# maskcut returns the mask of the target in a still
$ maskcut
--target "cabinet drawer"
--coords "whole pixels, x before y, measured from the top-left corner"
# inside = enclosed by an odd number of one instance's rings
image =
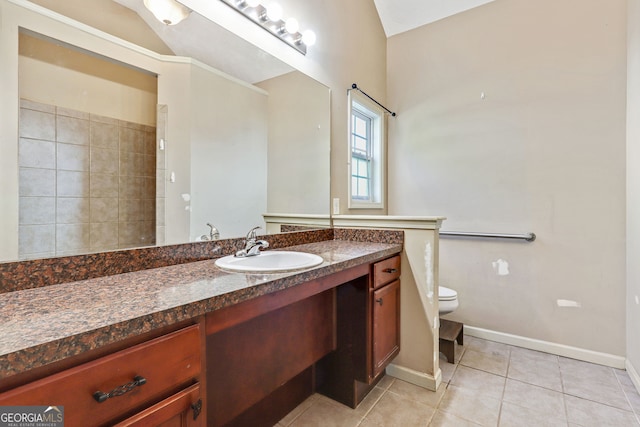
[[[0,405],[39,405],[64,406],[65,425],[99,426],[108,423],[148,404],[170,395],[178,387],[186,385],[199,375],[201,366],[201,353],[199,325],[194,325],[50,376],[14,389],[0,395]],[[108,393],[114,391],[113,396],[103,397],[100,403],[94,395],[98,392]],[[135,377],[144,377],[144,384],[133,385]]]
[[[188,388],[179,392],[172,396],[144,410],[132,417],[122,422],[115,425],[114,427],[137,427],[160,426],[200,427],[204,425],[204,417],[201,413],[202,407],[202,402],[200,394],[200,384],[194,384]]]
[[[400,265],[401,261],[399,255],[378,262],[373,265],[373,288],[375,289],[400,277]]]

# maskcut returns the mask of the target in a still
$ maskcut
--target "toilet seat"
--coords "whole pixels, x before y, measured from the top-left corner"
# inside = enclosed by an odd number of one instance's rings
[[[446,287],[440,286],[439,287],[439,301],[452,301],[457,299],[457,292],[454,290]]]

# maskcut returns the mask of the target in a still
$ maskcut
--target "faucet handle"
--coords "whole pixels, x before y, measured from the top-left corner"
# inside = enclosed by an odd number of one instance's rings
[[[217,228],[210,223],[205,224],[210,228],[209,236],[210,240],[217,240],[220,238],[220,234]]]
[[[255,240],[257,237],[256,230],[261,229],[261,227],[260,226],[256,226],[249,231],[246,237],[246,240]]]

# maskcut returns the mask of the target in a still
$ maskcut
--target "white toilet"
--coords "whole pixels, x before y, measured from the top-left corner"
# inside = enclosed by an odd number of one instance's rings
[[[450,313],[454,311],[458,308],[458,296],[456,291],[452,289],[443,286],[439,286],[439,315],[445,315]]]

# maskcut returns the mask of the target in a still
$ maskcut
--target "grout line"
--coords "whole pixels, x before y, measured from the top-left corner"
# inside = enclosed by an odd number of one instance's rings
[[[357,425],[359,427],[366,418],[369,413],[371,413],[376,406],[380,401],[387,393],[396,380],[395,377],[386,388],[378,387],[376,384],[376,387],[383,391],[382,392],[381,394],[375,401],[371,406],[368,411],[366,411]]]
[[[603,405],[622,411],[624,410],[615,406],[571,394],[566,391],[565,383],[560,366],[558,355],[556,361],[561,381],[561,391],[551,389],[522,380],[509,378],[509,371],[513,354],[513,346],[508,345],[509,349],[509,353],[507,361],[507,370],[505,376],[499,375],[504,378],[505,383],[500,400],[498,415],[498,425],[501,420],[503,406],[505,402],[506,388],[506,382],[508,379],[558,393],[562,394],[562,402],[564,409],[566,423],[570,423],[568,407],[568,403],[566,397],[570,396]],[[443,394],[435,406],[435,409],[431,418],[427,421],[427,425],[431,425],[435,416],[441,406],[452,380],[455,376],[460,363],[453,363],[453,368],[452,373],[448,381],[443,381],[441,386],[444,386]],[[366,418],[380,402],[383,397],[389,392],[393,393],[390,389],[396,379],[395,379],[385,388],[379,387],[382,392],[380,395],[361,418],[356,426],[361,426]],[[640,415],[631,404],[631,399],[622,385],[621,380],[613,370],[617,382],[624,395],[633,415],[640,425]],[[315,400],[311,405],[297,416],[289,426],[293,424],[304,413],[317,403]],[[458,346],[456,347],[461,350],[459,361],[461,360],[467,348]],[[477,368],[467,367],[470,369],[487,372]],[[457,415],[444,411],[444,412],[456,417]],[[472,419],[468,421],[475,423]]]
[[[565,391],[564,377],[562,373],[562,369],[560,363],[560,356],[556,355],[556,361],[558,369],[559,376],[560,378],[561,392],[565,414],[565,420],[566,418],[568,424],[570,421],[568,407],[567,399],[566,398],[567,394]]]
[[[629,397],[625,388],[622,384],[618,375],[613,371],[614,376],[616,379],[630,408],[632,412],[635,416],[639,423],[640,425],[640,415],[636,410]]]
[[[507,361],[507,368],[504,376],[505,380],[499,406],[498,412],[498,416],[497,425],[500,425],[505,394],[506,391],[507,381],[509,379],[508,375],[510,366],[512,352],[513,348],[509,345],[508,347],[509,351],[509,355]]]

